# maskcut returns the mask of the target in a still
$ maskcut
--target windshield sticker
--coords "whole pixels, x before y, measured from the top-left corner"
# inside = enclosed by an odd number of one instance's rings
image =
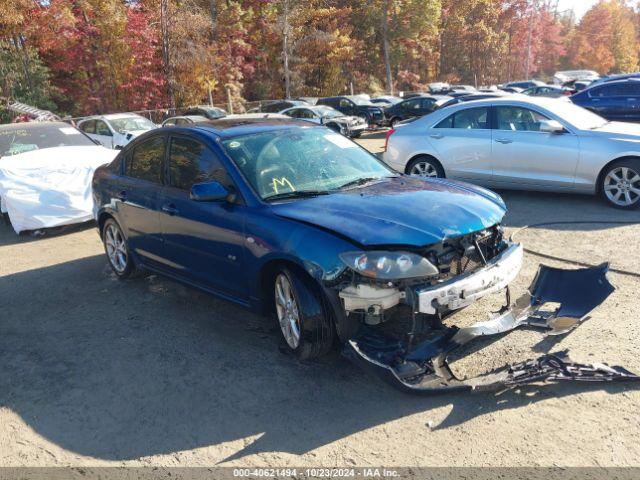
[[[71,135],[80,134],[80,132],[74,128],[72,127],[63,127],[58,129],[63,133],[67,135]]]
[[[326,133],[325,138],[334,144],[342,148],[356,148],[356,144],[349,140],[345,137],[339,134],[335,133],[327,134]]]
[[[296,191],[296,190],[292,184],[286,177],[282,177],[281,179],[273,178],[272,179],[272,186],[275,193],[279,193],[279,189],[278,186],[287,188],[291,191]]]

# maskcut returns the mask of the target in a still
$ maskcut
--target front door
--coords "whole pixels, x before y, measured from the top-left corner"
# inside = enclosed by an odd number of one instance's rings
[[[95,133],[93,137],[94,139],[98,140],[101,144],[107,148],[113,148],[113,134],[110,129],[104,121],[100,120],[96,120],[95,125]]]
[[[190,199],[190,191],[193,184],[216,180],[231,190],[235,189],[224,167],[214,152],[197,140],[186,136],[173,135],[170,142],[168,157],[168,178],[160,199],[160,219],[165,248],[163,257],[174,273],[186,279],[238,299],[246,299],[248,294],[246,278],[243,272],[244,250],[244,206],[238,201],[198,202]]]
[[[119,218],[128,240],[129,246],[144,262],[157,266],[163,262],[161,257],[163,250],[158,209],[162,183],[165,148],[165,135],[155,135],[136,146],[125,158],[125,172],[120,182],[116,193],[118,205]]]
[[[496,118],[496,127],[493,133],[492,153],[493,163],[493,184],[498,187],[511,188],[528,188],[558,190],[568,190],[574,187],[575,173],[579,159],[579,141],[576,135],[569,132],[559,134],[540,132],[540,121],[550,119],[536,111],[518,106],[496,106],[495,110]]]
[[[485,185],[490,182],[492,172],[491,161],[490,107],[477,107],[460,110],[441,121],[433,128],[426,132],[429,141],[446,167],[446,173],[448,177]]]

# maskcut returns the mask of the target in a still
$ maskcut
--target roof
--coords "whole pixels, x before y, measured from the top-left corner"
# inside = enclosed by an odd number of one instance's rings
[[[224,138],[232,137],[240,135],[247,135],[264,132],[280,130],[297,127],[309,127],[314,125],[307,121],[288,118],[275,118],[224,118],[195,124],[193,128],[210,132]]]

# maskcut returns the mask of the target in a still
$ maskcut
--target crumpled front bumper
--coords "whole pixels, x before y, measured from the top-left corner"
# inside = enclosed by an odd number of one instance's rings
[[[564,352],[544,355],[538,358],[505,367],[481,376],[469,379],[458,379],[448,365],[447,358],[451,353],[481,337],[497,338],[520,327],[536,328],[552,335],[564,334],[576,327],[591,311],[605,300],[614,290],[607,278],[608,265],[604,264],[597,267],[574,270],[566,270],[541,266],[527,294],[510,306],[506,306],[489,320],[463,328],[440,325],[435,328],[431,326],[422,332],[413,332],[404,339],[390,336],[379,328],[365,326],[345,345],[344,354],[395,387],[407,392],[429,394],[456,391],[473,391],[504,390],[531,383],[569,381],[639,381],[640,377],[621,367],[611,367],[603,363],[583,364],[572,362]],[[440,296],[434,295],[429,305],[437,303]],[[558,306],[549,311],[550,304]],[[424,309],[420,299],[420,311]]]

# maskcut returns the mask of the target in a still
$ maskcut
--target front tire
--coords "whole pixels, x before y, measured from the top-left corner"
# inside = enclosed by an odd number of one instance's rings
[[[445,176],[444,170],[438,161],[431,157],[425,156],[419,156],[411,161],[408,165],[406,172],[410,175],[426,178],[444,178]]]
[[[610,205],[616,208],[629,210],[640,207],[640,159],[628,159],[618,161],[607,167],[601,178],[600,190],[603,197]]]
[[[275,315],[287,350],[302,360],[316,358],[328,352],[333,344],[334,336],[334,330],[327,304],[323,299],[318,287],[314,283],[312,279],[287,268],[282,268],[276,273],[273,285],[273,291],[275,306]]]
[[[111,268],[119,279],[126,279],[132,276],[135,272],[135,267],[126,238],[119,225],[113,218],[108,218],[103,227],[102,237],[109,264]]]

